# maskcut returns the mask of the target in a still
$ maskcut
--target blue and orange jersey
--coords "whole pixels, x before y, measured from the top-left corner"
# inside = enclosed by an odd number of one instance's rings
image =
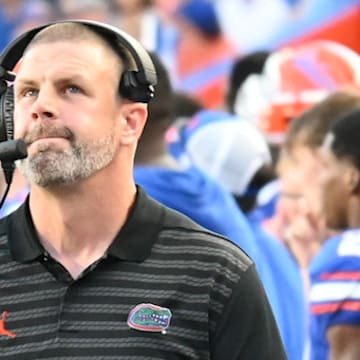
[[[360,326],[360,229],[346,231],[338,236],[332,238],[327,241],[318,255],[313,261],[310,268],[311,282],[310,302],[311,320],[311,359],[315,360],[328,360],[329,345],[327,341],[326,334],[327,330],[332,326],[339,325],[351,325]]]

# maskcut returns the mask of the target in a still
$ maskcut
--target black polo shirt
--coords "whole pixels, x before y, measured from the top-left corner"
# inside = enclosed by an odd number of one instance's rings
[[[63,266],[46,253],[36,234],[27,203],[23,205],[14,213],[0,221],[0,359],[11,360],[52,359],[65,360],[90,359],[119,360],[158,359],[285,359],[281,342],[270,308],[250,259],[237,247],[229,241],[202,228],[184,216],[159,204],[139,189],[135,205],[126,223],[119,232],[104,257],[90,266],[74,281]]]

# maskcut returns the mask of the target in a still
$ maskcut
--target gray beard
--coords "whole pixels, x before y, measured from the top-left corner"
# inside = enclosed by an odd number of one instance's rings
[[[46,146],[42,148],[34,155],[30,158],[26,158],[17,162],[17,167],[30,184],[35,184],[41,187],[48,188],[74,184],[79,181],[85,179],[108,165],[113,160],[116,151],[116,147],[113,134],[110,134],[100,139],[95,142],[89,143],[75,141],[74,139],[70,140],[71,148],[67,150],[60,150],[51,148],[51,146]]]

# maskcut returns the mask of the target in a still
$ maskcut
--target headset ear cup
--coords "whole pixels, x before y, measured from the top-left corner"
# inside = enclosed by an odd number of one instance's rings
[[[14,105],[14,96],[13,87],[11,86],[6,89],[6,91],[1,95],[0,102],[0,142],[14,139],[14,125],[13,121]]]
[[[153,95],[153,90],[152,86],[141,84],[137,77],[138,73],[135,71],[125,71],[122,76],[119,87],[119,92],[121,96],[127,99],[137,102],[141,102],[148,103],[152,99]]]

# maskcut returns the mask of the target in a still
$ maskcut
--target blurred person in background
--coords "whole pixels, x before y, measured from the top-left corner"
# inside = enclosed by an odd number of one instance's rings
[[[137,148],[135,159],[135,179],[150,195],[162,203],[181,212],[206,228],[220,234],[225,235],[245,250],[256,262],[257,250],[251,228],[244,215],[238,208],[235,201],[229,192],[197,168],[179,161],[170,153],[165,135],[169,127],[174,122],[174,95],[167,70],[164,65],[156,54],[151,53],[158,75],[158,83],[156,87],[156,94],[149,106],[149,114],[147,122]]]
[[[307,294],[310,288],[309,269],[311,262],[321,251],[321,247],[324,241],[334,233],[326,227],[319,201],[319,169],[321,164],[319,156],[319,150],[326,133],[332,124],[342,115],[355,108],[360,106],[358,93],[344,90],[335,92],[309,109],[289,124],[288,130],[276,168],[279,180],[279,195],[274,215],[262,222],[264,229],[281,241],[286,245],[296,259],[301,269]]]
[[[224,109],[232,114],[241,113],[248,120],[256,123],[253,117],[257,116],[259,109],[265,106],[263,99],[261,84],[257,79],[263,71],[265,63],[272,51],[266,50],[258,50],[247,54],[238,56],[235,60],[231,69],[228,80],[226,94],[224,101]],[[256,206],[256,216],[258,219],[263,218],[267,219],[275,214],[275,208],[278,197],[279,190],[278,181],[274,179],[263,186],[257,193]],[[271,155],[273,167],[275,166],[277,153],[270,144]],[[247,85],[243,88],[245,80]],[[241,105],[239,109],[239,101]]]
[[[169,126],[165,133],[165,139],[169,153],[186,166],[190,165],[188,159],[184,157],[183,130],[192,119],[199,111],[203,110],[203,107],[199,101],[193,96],[187,93],[180,91],[174,91],[173,122]]]
[[[328,226],[326,216],[320,199],[323,191],[322,175],[323,171],[322,146],[327,134],[338,119],[352,111],[360,108],[360,95],[358,91],[343,90],[332,94],[305,112],[290,124],[283,150],[285,159],[291,159],[295,165],[291,171],[296,168],[296,175],[300,184],[296,190],[297,198],[293,197],[293,201],[302,201],[302,211],[298,211],[288,222],[283,220],[283,238],[298,260],[305,267],[310,275],[310,288],[311,338],[312,359],[328,359],[329,340],[328,335],[331,327],[340,324],[347,326],[347,318],[342,319],[344,314],[341,304],[346,303],[346,294],[340,291],[341,287],[337,288],[337,280],[342,281],[342,277],[336,278],[347,266],[350,270],[353,264],[350,258],[339,256],[339,246],[347,237],[346,233],[341,233],[332,240],[328,239],[341,229]],[[344,197],[337,205],[340,209]],[[313,248],[318,248],[317,253],[311,252]],[[279,205],[283,201],[280,196]],[[338,356],[333,359],[343,359]],[[277,216],[282,216],[280,211]],[[356,243],[356,239],[350,241]],[[337,340],[342,341],[340,336]]]
[[[360,152],[359,148],[360,128],[360,108],[344,115],[330,127],[320,148],[321,165],[318,169],[320,173],[320,203],[326,225],[330,228],[341,232],[341,235],[330,238],[326,241],[320,254],[313,262],[311,272],[312,286],[311,290],[312,336],[312,360],[356,360],[360,358],[360,252]]]
[[[327,132],[338,118],[352,110],[360,107],[360,97],[358,92],[347,90],[335,92],[305,112],[290,124],[284,146],[280,162],[285,161],[290,162],[294,165],[287,171],[280,172],[280,183],[287,174],[296,174],[297,181],[296,190],[284,194],[287,198],[291,197],[295,201],[299,200],[302,202],[301,211],[297,212],[290,218],[280,210],[277,214],[278,220],[281,224],[281,231],[279,235],[299,257],[299,262],[307,267],[316,253],[314,251],[332,234],[326,226],[321,207],[318,200],[321,187],[319,186],[321,158],[319,156],[321,145]],[[282,200],[278,202],[280,208]],[[295,246],[299,251],[295,252]]]
[[[292,360],[302,360],[305,352],[307,316],[306,301],[303,282],[299,266],[292,254],[283,243],[264,231],[258,218],[251,213],[257,204],[257,195],[260,189],[275,178],[271,157],[270,150],[265,138],[253,124],[236,116],[223,112],[204,110],[197,113],[183,130],[183,150],[188,157],[190,162],[204,172],[232,194],[239,207],[246,215],[255,237],[255,242],[258,252],[258,256],[255,260],[258,271],[273,309],[287,353],[288,358]]]
[[[359,84],[360,80],[358,75],[359,57],[353,50],[333,41],[315,40],[298,45],[284,47],[272,52],[266,59],[261,74],[253,74],[246,79],[238,90],[234,106],[234,112],[244,118],[255,123],[266,137],[273,151],[275,161],[283,143],[290,123],[296,117],[335,91]]]
[[[296,259],[302,271],[307,290],[308,288],[308,266],[311,260],[319,250],[320,244],[315,236],[315,228],[313,230],[311,224],[316,228],[319,226],[316,221],[312,222],[313,213],[309,211],[307,201],[304,195],[304,180],[297,162],[290,156],[281,155],[278,161],[276,168],[279,186],[279,193],[275,207],[275,215],[262,222],[263,228],[287,246]],[[296,223],[298,237],[294,242],[294,224]]]
[[[254,123],[266,137],[271,149],[274,166],[277,166],[278,158],[290,124],[294,118],[300,116],[303,112],[323,99],[328,95],[338,90],[359,85],[358,67],[360,67],[358,54],[346,47],[333,41],[317,40],[297,45],[284,47],[270,53],[264,60],[262,73],[252,73],[241,84],[237,91],[231,90],[235,93],[233,106],[234,112],[242,118]],[[276,205],[280,195],[279,181],[268,184],[259,194],[258,201],[259,206],[256,210],[263,217],[264,221],[271,219],[276,215]]]
[[[239,96],[239,90],[242,86],[245,80],[250,76],[256,74],[261,74],[263,70],[265,62],[268,57],[271,53],[269,50],[259,50],[243,55],[237,56],[234,60],[229,76],[226,93],[225,100],[225,108],[232,114],[236,113],[235,103],[237,105],[237,96]]]
[[[288,157],[287,151],[282,151],[289,127],[296,118],[331,94],[340,89],[355,87],[359,87],[358,69],[360,68],[359,56],[351,50],[337,43],[326,41],[315,41],[295,47],[289,47],[272,52],[265,60],[263,71],[259,74],[251,74],[243,83],[235,97],[234,109],[242,118],[253,122],[265,136],[272,150],[274,162],[280,177],[277,183],[277,195],[273,214],[267,217],[263,217],[262,224],[263,228],[284,244],[293,255],[302,270],[305,286],[309,288],[309,263],[320,250],[320,240],[328,237],[330,233],[321,223],[320,219],[316,221],[316,213],[311,204],[315,197],[308,194],[307,187],[311,188],[311,182],[308,186],[301,174],[302,170],[294,159]],[[310,176],[316,177],[316,170],[312,169]],[[312,129],[309,134],[318,133],[318,130]],[[314,119],[308,122],[314,125]]]
[[[175,55],[176,61],[175,68],[177,79],[175,84],[175,88],[193,95],[200,101],[205,108],[214,109],[218,109],[222,107],[224,100],[228,76],[235,57],[237,53],[235,48],[222,31],[214,4],[211,0],[188,0],[180,3],[173,14],[173,18],[179,31],[179,37]]]

